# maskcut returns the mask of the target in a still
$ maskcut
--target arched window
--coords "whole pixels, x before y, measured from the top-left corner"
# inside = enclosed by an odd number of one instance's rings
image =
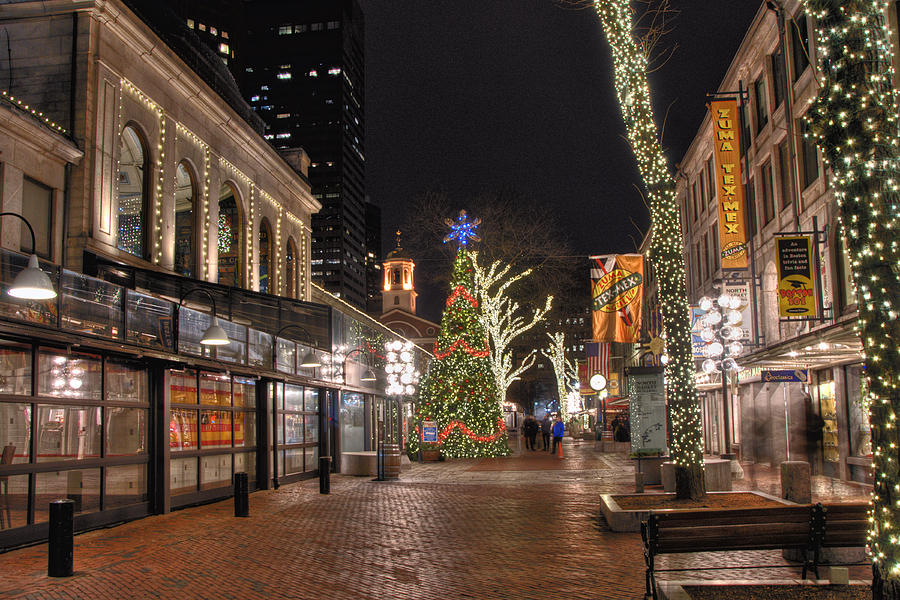
[[[287,297],[296,298],[297,260],[297,254],[296,245],[293,239],[289,237],[286,248],[286,267],[285,271],[286,283],[284,287],[284,292]]]
[[[195,221],[196,217],[195,204],[197,195],[196,193],[195,178],[187,163],[181,161],[176,170],[175,206],[174,267],[175,272],[188,277],[195,276]]]
[[[262,293],[270,293],[270,260],[272,252],[271,249],[271,235],[269,223],[265,218],[260,224],[259,239],[258,237],[259,260],[258,274],[259,276],[259,291]]]
[[[220,189],[217,237],[218,257],[218,284],[241,287],[243,281],[242,222],[241,213],[232,185],[226,184]]]
[[[129,125],[124,128],[120,140],[118,195],[117,224],[117,248],[138,257],[145,258],[148,250],[147,229],[145,218],[148,213],[147,204],[148,195],[147,187],[149,163],[144,140],[135,127]]]

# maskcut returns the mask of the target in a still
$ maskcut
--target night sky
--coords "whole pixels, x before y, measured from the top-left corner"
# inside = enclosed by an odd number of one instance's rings
[[[650,220],[638,188],[640,182],[613,92],[610,57],[599,18],[592,9],[573,10],[551,0],[362,0],[366,21],[366,122],[367,194],[382,209],[384,251],[393,247],[393,231],[404,224],[406,202],[425,191],[443,191],[459,203],[481,192],[512,188],[556,206],[571,248],[578,253],[633,252]],[[677,47],[671,59],[650,78],[658,122],[668,109],[664,139],[672,165],[680,159],[698,129],[705,112],[705,94],[716,90],[761,2],[749,0],[671,0],[679,11],[664,45]]]

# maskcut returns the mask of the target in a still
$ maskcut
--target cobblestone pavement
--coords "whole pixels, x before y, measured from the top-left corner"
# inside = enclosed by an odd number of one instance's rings
[[[373,482],[367,478],[333,476],[331,495],[320,496],[316,479],[250,495],[250,518],[233,518],[231,501],[182,510],[75,536],[75,576],[63,579],[46,578],[47,546],[41,545],[0,554],[0,598],[155,598],[446,599],[641,598],[643,594],[643,562],[639,534],[611,532],[599,515],[598,494],[630,491],[633,469],[624,457],[593,452],[593,443],[567,443],[565,461],[532,451],[507,459],[463,460],[412,465],[398,482]],[[794,577],[797,570],[739,571],[731,577],[750,578]],[[722,558],[688,554],[683,566],[707,565]],[[677,579],[722,578],[722,572],[679,572]],[[759,554],[733,559],[742,564],[765,564],[766,558]]]

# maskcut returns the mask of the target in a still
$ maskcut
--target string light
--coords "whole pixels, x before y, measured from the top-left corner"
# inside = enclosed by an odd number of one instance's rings
[[[577,366],[565,357],[565,336],[563,332],[547,333],[551,344],[545,349],[541,350],[542,354],[548,359],[553,367],[556,378],[557,390],[559,401],[560,415],[564,423],[569,419],[567,396],[571,392],[576,390],[573,382],[577,382]]]
[[[900,161],[897,132],[897,98],[893,86],[892,49],[885,15],[890,3],[884,0],[837,3],[821,0],[803,0],[804,9],[817,21],[816,42],[824,82],[817,98],[812,99],[805,118],[810,128],[806,136],[814,138],[832,171],[842,235],[850,254],[852,278],[858,298],[858,317],[855,329],[863,343],[865,363],[861,381],[871,426],[873,453],[874,482],[869,519],[868,543],[873,563],[873,590],[883,589],[892,598],[900,586],[900,535],[895,524],[900,520],[900,507],[894,501],[900,491],[900,474],[897,467],[898,428],[894,425],[900,406],[897,377],[900,363],[895,340],[900,339],[900,329],[895,305],[900,297],[900,258],[898,233]]]
[[[472,260],[462,239],[455,238],[460,243],[451,280],[451,291],[441,321],[441,329],[435,347],[435,359],[429,371],[423,379],[417,409],[417,419],[436,422],[441,431],[436,442],[444,456],[453,458],[508,455],[509,451],[497,388],[491,367],[490,352],[485,331],[479,318],[477,301],[472,294],[474,280]],[[418,450],[418,434],[410,436],[409,452]],[[461,231],[451,223],[451,233]],[[475,239],[466,233],[464,239]],[[459,216],[465,221],[465,213]]]
[[[540,323],[551,308],[553,298],[549,295],[543,307],[536,308],[528,320],[520,312],[520,305],[507,296],[507,290],[513,284],[531,275],[534,270],[528,269],[510,277],[511,264],[503,266],[501,261],[495,261],[486,269],[478,264],[478,253],[471,252],[474,277],[474,288],[477,297],[481,299],[481,309],[479,317],[489,339],[491,351],[490,355],[492,372],[498,389],[498,396],[501,401],[505,400],[507,392],[512,383],[520,379],[520,375],[533,366],[536,359],[536,350],[532,350],[514,365],[513,361],[514,353],[511,346],[514,340]]]
[[[678,493],[689,492],[693,498],[704,494],[701,411],[697,397],[690,331],[690,315],[688,306],[680,213],[675,194],[675,183],[669,172],[667,162],[658,137],[647,78],[647,58],[634,36],[633,10],[628,0],[594,0],[594,7],[600,18],[613,56],[615,86],[627,133],[650,203],[652,224],[650,249],[647,254],[654,266],[657,275],[660,310],[665,331],[668,362],[666,366],[667,395],[671,422],[670,453],[675,464],[684,468],[690,485],[684,490],[679,486]]]
[[[11,105],[20,110],[26,111],[39,120],[45,125],[56,132],[66,135],[70,135],[68,131],[48,118],[43,112],[38,111],[11,95],[5,89],[0,92],[0,97]]]

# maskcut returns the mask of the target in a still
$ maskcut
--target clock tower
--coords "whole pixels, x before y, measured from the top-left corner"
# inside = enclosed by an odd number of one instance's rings
[[[415,263],[404,250],[401,245],[401,231],[397,230],[396,235],[397,246],[383,260],[384,276],[382,314],[398,309],[416,315],[416,300],[417,294],[415,290],[414,279]]]

